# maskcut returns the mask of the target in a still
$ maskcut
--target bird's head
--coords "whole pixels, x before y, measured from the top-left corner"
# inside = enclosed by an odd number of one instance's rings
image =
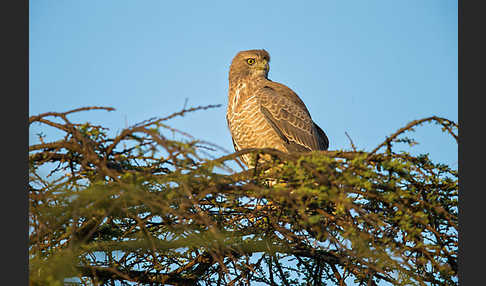
[[[270,56],[268,52],[263,49],[259,50],[254,50],[240,51],[233,59],[230,68],[229,77],[231,82],[232,79],[250,77],[252,78],[257,77],[267,77],[269,70],[269,66]]]

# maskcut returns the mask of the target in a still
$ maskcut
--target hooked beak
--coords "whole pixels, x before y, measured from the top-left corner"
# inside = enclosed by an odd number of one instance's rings
[[[268,72],[269,68],[269,65],[267,61],[265,60],[263,60],[260,64],[259,62],[255,68],[260,70],[264,70],[264,71]]]

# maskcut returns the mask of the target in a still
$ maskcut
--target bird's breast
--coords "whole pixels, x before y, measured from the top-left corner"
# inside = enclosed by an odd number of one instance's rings
[[[230,105],[232,113],[238,113],[243,103],[242,102],[246,97],[247,89],[247,85],[244,83],[238,83],[230,95]]]
[[[227,113],[229,121],[240,121],[242,120],[248,123],[249,121],[254,120],[255,115],[259,112],[259,103],[257,98],[254,92],[244,83],[237,85],[230,93],[230,101],[228,107]]]
[[[265,148],[267,147],[285,150],[280,139],[276,133],[266,120],[265,116],[261,111],[259,100],[251,87],[242,84],[240,85],[236,85],[235,88],[230,91],[230,101],[228,106],[227,115],[228,125],[235,143],[238,148]]]

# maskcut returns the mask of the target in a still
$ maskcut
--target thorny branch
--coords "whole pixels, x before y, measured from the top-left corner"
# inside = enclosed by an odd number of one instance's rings
[[[433,116],[412,122],[401,128],[370,152],[356,150],[353,142],[353,151],[341,150],[286,154],[273,149],[246,149],[214,159],[205,155],[208,150],[224,150],[216,145],[197,140],[180,130],[181,140],[170,140],[162,132],[175,130],[162,122],[189,112],[217,107],[210,105],[186,109],[159,119],[152,119],[130,126],[111,138],[104,127],[90,124],[71,123],[67,116],[77,112],[93,110],[114,110],[108,107],[84,107],[61,113],[51,112],[29,117],[29,124],[35,122],[63,131],[65,135],[60,139],[29,146],[30,175],[29,190],[30,279],[32,285],[44,285],[69,278],[105,285],[119,281],[150,285],[250,285],[255,282],[271,285],[295,285],[304,281],[318,285],[332,282],[344,286],[350,276],[363,285],[375,285],[378,280],[395,285],[457,285],[457,201],[458,189],[457,172],[445,165],[432,162],[426,155],[416,156],[392,150],[400,135],[426,122],[436,122],[457,141],[457,124],[449,120]],[[252,170],[236,169],[241,154],[268,154],[272,158]],[[62,123],[52,121],[50,117],[61,119]],[[43,172],[50,167],[49,177]],[[387,152],[378,153],[386,145]],[[277,182],[269,187],[268,180]]]

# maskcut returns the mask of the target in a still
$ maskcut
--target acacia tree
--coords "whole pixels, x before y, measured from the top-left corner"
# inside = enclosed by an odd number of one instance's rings
[[[179,132],[166,124],[167,120],[197,110],[215,106],[188,108],[164,118],[148,120],[125,129],[115,136],[110,137],[106,128],[88,123],[73,123],[68,119],[72,113],[97,109],[112,111],[110,107],[86,107],[62,113],[51,112],[30,117],[29,124],[40,124],[63,132],[63,138],[54,142],[41,137],[40,144],[30,145],[29,215],[30,233],[29,255],[30,285],[62,285],[66,284],[99,285],[345,285],[352,283],[363,285],[457,285],[458,213],[458,186],[457,171],[446,165],[432,162],[427,155],[414,156],[405,152],[395,152],[394,144],[398,142],[413,144],[413,139],[402,136],[425,122],[436,123],[457,141],[457,124],[444,118],[431,117],[411,122],[390,136],[372,151],[343,150],[285,154],[272,149],[250,149],[215,158],[210,153],[218,146],[197,140],[186,134],[183,140],[170,140],[166,133]],[[249,170],[238,169],[240,155],[250,153],[257,158],[263,154],[270,154],[272,159]]]

